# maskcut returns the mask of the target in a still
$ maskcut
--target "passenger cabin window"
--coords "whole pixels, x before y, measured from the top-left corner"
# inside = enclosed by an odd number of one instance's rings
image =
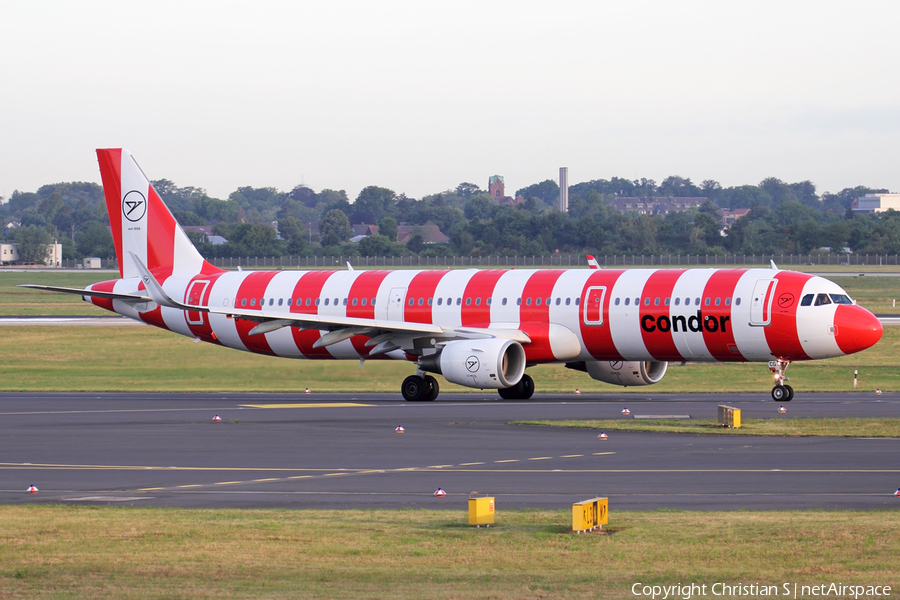
[[[278,306],[282,306],[283,304],[283,298],[279,298],[278,302]]]
[[[507,305],[507,298],[504,297],[502,300],[502,305],[505,306]]]
[[[326,307],[327,305],[328,307],[330,300],[329,298],[326,298],[324,303]]]
[[[675,306],[679,306],[680,304],[680,298],[676,297],[674,302]]]
[[[819,306],[831,304],[831,300],[828,294],[821,293],[816,296],[815,302],[815,306]]]
[[[811,306],[815,295],[813,294],[807,294],[802,298],[801,302],[801,306]]]
[[[578,306],[580,305],[580,298],[576,298],[575,301],[575,305]]]
[[[630,298],[625,298],[625,306],[629,306],[630,304]],[[618,299],[617,302],[618,304]]]
[[[441,296],[438,300],[437,304],[438,306],[442,306],[442,303],[443,299]]]
[[[737,299],[736,297],[735,304],[738,306],[740,306],[741,302],[741,298],[739,296]]]

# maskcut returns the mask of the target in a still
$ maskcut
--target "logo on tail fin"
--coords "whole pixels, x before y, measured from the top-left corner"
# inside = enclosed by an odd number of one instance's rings
[[[146,213],[147,207],[146,197],[138,191],[134,190],[127,193],[123,199],[122,206],[123,213],[126,219],[132,222],[140,221]]]

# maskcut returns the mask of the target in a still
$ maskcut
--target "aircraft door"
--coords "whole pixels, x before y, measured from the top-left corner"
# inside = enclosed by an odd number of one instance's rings
[[[407,288],[391,288],[390,295],[386,310],[386,319],[392,321],[402,321],[404,317],[404,302],[407,290]]]
[[[603,309],[606,290],[605,286],[595,287],[588,288],[583,309],[583,317],[585,325],[598,326],[603,324]]]
[[[202,305],[204,293],[209,283],[208,279],[201,281],[193,281],[188,290],[186,301],[187,304],[194,306]],[[187,323],[190,325],[204,325],[204,313],[197,311],[187,311],[186,314]]]
[[[777,283],[777,279],[767,279],[765,280],[758,280],[755,285],[751,299],[751,306],[750,325],[755,326],[769,326],[771,323],[771,311],[775,290]]]

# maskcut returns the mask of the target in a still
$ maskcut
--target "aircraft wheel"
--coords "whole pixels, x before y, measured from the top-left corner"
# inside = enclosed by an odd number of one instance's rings
[[[429,387],[425,379],[417,375],[412,375],[404,379],[401,388],[401,393],[406,401],[420,401],[425,399],[429,391]]]
[[[519,399],[521,391],[520,388],[520,383],[508,388],[501,388],[497,390],[501,398],[508,400]]]
[[[422,400],[427,401],[434,401],[438,397],[439,393],[439,385],[437,380],[433,376],[427,375],[423,378],[428,387],[428,391]]]
[[[790,395],[786,388],[789,386],[775,386],[772,390],[771,395],[774,401],[787,401],[786,398]]]
[[[784,385],[785,390],[787,391],[787,395],[784,399],[785,402],[789,402],[793,399],[794,395],[794,391],[792,387],[789,385]]]
[[[530,399],[534,393],[535,389],[535,385],[533,379],[528,374],[524,374],[519,384],[522,385],[522,393],[520,398],[524,400]]]

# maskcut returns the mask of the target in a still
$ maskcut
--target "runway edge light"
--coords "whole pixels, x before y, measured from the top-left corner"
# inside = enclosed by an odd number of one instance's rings
[[[608,439],[608,437],[606,433],[605,432],[601,432],[598,437],[598,439],[604,441]]]
[[[221,422],[222,420],[222,418],[217,414],[213,417],[212,421],[215,422]]]
[[[446,493],[443,489],[439,487],[434,493],[433,496],[438,497],[445,497]]]
[[[591,531],[596,528],[602,529],[602,525],[608,524],[608,498],[604,497],[599,497],[572,504],[572,530],[577,533],[582,533],[586,531]]]
[[[898,488],[898,489],[893,495],[896,497],[900,497],[900,488]]]
[[[780,406],[778,410],[778,411],[780,414],[784,414],[787,412],[785,407],[784,406]]]
[[[395,432],[397,433],[401,433],[401,434],[405,432],[405,428],[401,425],[399,425],[395,428]]]
[[[27,492],[30,494],[35,494],[39,491],[37,487],[33,484],[28,487]]]
[[[627,416],[631,414],[631,411],[626,407],[621,410],[623,415]]]

